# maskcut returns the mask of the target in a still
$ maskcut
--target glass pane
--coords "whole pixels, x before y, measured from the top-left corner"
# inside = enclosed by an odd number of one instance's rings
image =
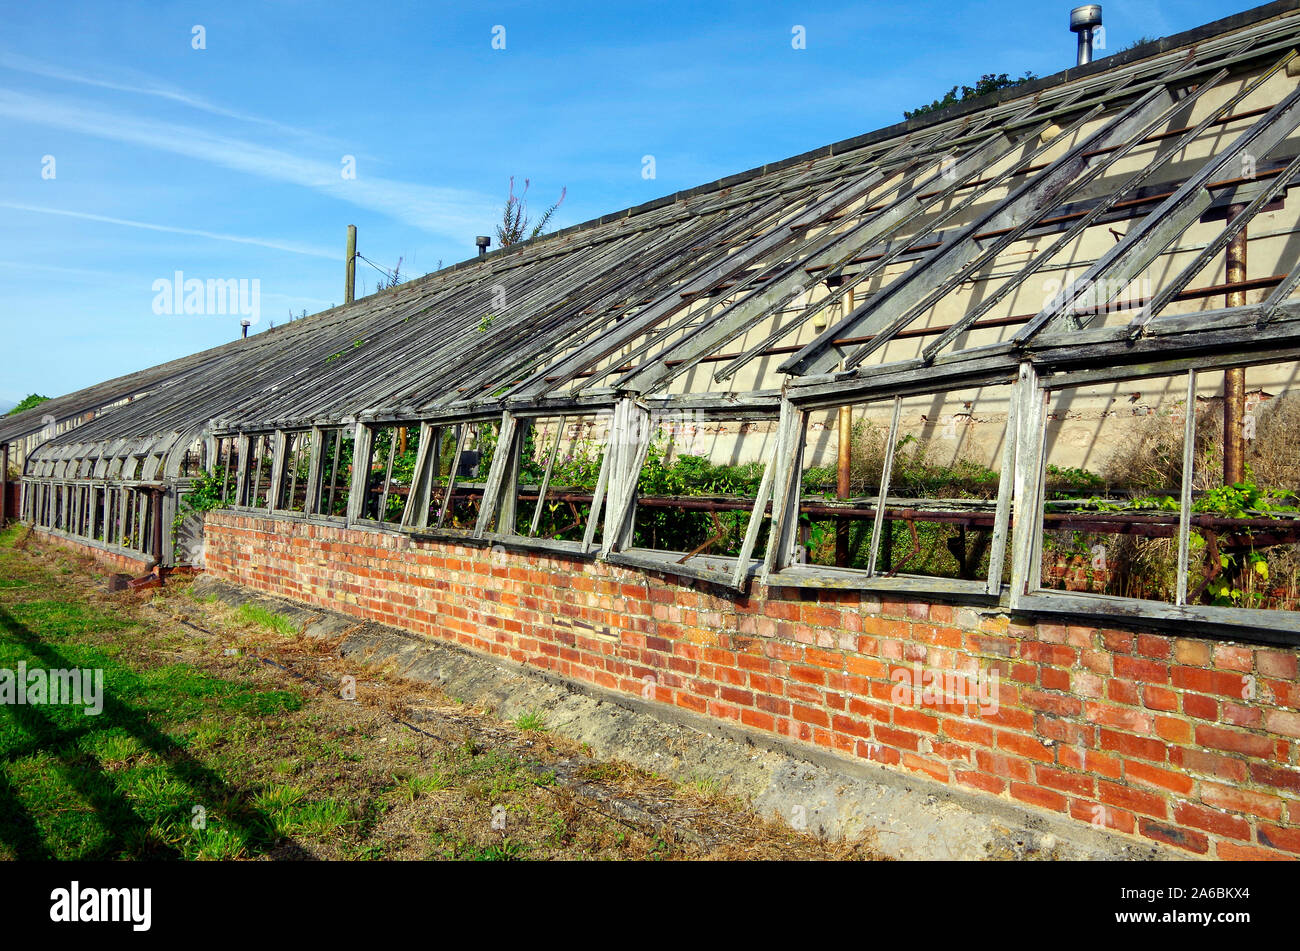
[[[513,533],[521,536],[572,541],[581,541],[584,536],[608,436],[608,417],[587,415],[520,420],[522,442],[516,515]],[[545,493],[539,514],[538,501],[544,483]],[[501,532],[510,530],[503,523]]]
[[[1046,427],[1046,466],[1041,563],[1041,588],[1101,594],[1173,603],[1177,593],[1178,531],[1182,479],[1187,377],[1181,375],[1057,390],[1050,393]]]
[[[1300,449],[1300,364],[1289,362],[1250,367],[1239,371],[1240,388],[1222,371],[1199,374],[1198,399],[1201,408],[1197,431],[1197,461],[1189,560],[1188,603],[1292,611],[1300,608]],[[1235,404],[1240,462],[1239,472],[1224,451],[1225,441],[1231,439],[1224,425],[1225,408]]]
[[[367,471],[367,484],[362,509],[362,517],[388,523],[400,523],[406,501],[409,495],[414,467],[417,455],[420,429],[418,425],[414,427],[400,426],[385,426],[373,428],[370,457]]]
[[[320,483],[315,514],[338,517],[346,516],[353,458],[354,434],[351,427],[325,429],[322,434],[322,457],[319,475]]]
[[[639,478],[632,547],[680,552],[690,556],[703,555],[735,557],[739,554],[776,431],[776,420],[750,421],[691,416],[652,420],[650,445]],[[756,551],[761,553],[765,537],[761,537]]]

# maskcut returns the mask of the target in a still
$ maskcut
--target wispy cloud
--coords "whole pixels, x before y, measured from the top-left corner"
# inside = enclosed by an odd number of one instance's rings
[[[68,217],[160,232],[180,234],[210,239],[258,246],[292,253],[332,259],[337,258],[339,254],[320,248],[273,240],[158,224],[76,211],[4,201],[0,201],[0,207],[29,212]]]
[[[25,271],[36,271],[73,276],[92,278],[116,277],[120,276],[107,271],[51,265],[46,265],[27,262],[0,260],[0,268],[6,268]]]
[[[358,167],[355,180],[342,179],[342,155],[336,163],[306,158],[237,137],[219,135],[194,126],[117,113],[56,97],[36,96],[0,89],[0,115],[16,121],[61,128],[83,134],[124,142],[144,148],[177,154],[263,178],[310,188],[366,209],[382,213],[427,232],[463,242],[465,236],[495,217],[495,200],[472,191],[407,183],[367,175],[363,164]]]
[[[326,140],[314,133],[259,116],[226,108],[202,97],[165,84],[146,76],[139,76],[132,82],[103,78],[76,72],[8,51],[0,50],[0,67],[32,75],[104,89],[154,97],[225,118],[259,125],[306,139]]]

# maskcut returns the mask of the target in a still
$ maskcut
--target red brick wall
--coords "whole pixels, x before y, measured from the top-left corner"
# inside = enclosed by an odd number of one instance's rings
[[[1300,692],[1297,650],[1235,645],[1196,638],[1012,620],[935,602],[882,600],[867,594],[761,589],[734,600],[711,590],[612,565],[444,543],[420,543],[392,535],[213,512],[207,517],[207,571],[260,590],[372,619],[591,683],[872,761],[1208,856],[1226,859],[1300,857]],[[897,680],[913,666],[998,676],[997,709],[911,693]]]
[[[81,554],[89,556],[103,564],[123,573],[139,576],[147,573],[152,557],[143,554],[136,557],[132,557],[81,542],[63,535],[51,533],[39,528],[34,528],[35,537],[69,548]]]

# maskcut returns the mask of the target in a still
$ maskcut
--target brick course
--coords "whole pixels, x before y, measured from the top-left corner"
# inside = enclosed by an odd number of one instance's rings
[[[143,554],[133,557],[82,542],[64,535],[51,533],[40,528],[34,528],[34,535],[39,539],[66,547],[83,555],[93,557],[96,561],[114,568],[123,573],[140,576],[147,572],[152,558]]]
[[[964,607],[838,591],[813,592],[757,586],[745,597],[657,574],[545,553],[494,550],[451,542],[420,542],[391,533],[225,513],[207,515],[206,569],[223,580],[397,627],[588,683],[880,764],[1214,858],[1299,858],[1300,849],[1300,723],[1296,649],[1232,645],[1191,637],[1021,620]],[[997,708],[905,685],[917,664],[968,679],[998,674]]]

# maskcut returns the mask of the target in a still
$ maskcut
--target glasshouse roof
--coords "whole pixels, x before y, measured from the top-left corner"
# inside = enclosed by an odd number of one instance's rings
[[[435,420],[609,405],[627,395],[704,412],[775,415],[782,396],[815,405],[851,393],[892,393],[948,381],[1011,379],[1025,358],[1054,367],[1186,358],[1225,346],[1286,347],[1299,314],[1287,300],[1300,275],[1293,255],[1268,264],[1267,299],[1247,307],[1212,307],[1215,286],[1189,286],[1239,230],[1283,199],[1299,168],[1293,136],[1300,121],[1300,93],[1295,84],[1300,18],[1291,2],[1277,3],[981,98],[497,251],[331,310],[57,399],[0,423],[1,443],[65,422],[32,456],[158,452],[216,434],[298,429],[363,420]],[[1168,250],[1227,208],[1199,250],[1169,266]]]

